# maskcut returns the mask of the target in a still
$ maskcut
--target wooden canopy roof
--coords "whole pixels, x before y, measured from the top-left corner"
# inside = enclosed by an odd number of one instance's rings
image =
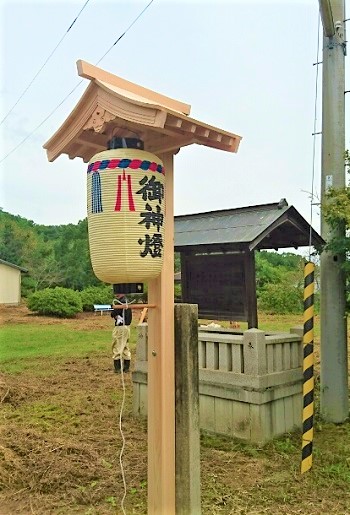
[[[177,216],[175,218],[175,251],[190,251],[237,250],[246,250],[273,249],[293,247],[297,248],[309,245],[311,229],[311,244],[316,247],[320,247],[325,243],[321,236],[315,231],[293,206],[289,206],[284,198],[280,202],[240,208]]]
[[[93,155],[107,148],[107,142],[112,136],[137,137],[143,140],[146,150],[158,154],[177,150],[183,146],[195,143],[231,152],[237,152],[241,137],[189,117],[190,106],[125,80],[83,61],[77,61],[78,75],[92,80],[78,103],[62,125],[44,145],[50,162],[62,154],[67,154],[71,160],[78,156],[87,163]]]

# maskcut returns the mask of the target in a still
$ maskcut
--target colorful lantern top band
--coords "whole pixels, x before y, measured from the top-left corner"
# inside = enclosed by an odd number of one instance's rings
[[[112,169],[119,168],[123,169],[128,168],[135,169],[141,169],[145,171],[149,170],[152,171],[161,173],[165,176],[165,170],[163,166],[154,162],[149,161],[145,160],[133,159],[106,159],[104,160],[98,161],[89,164],[87,171],[88,174],[92,172],[98,171],[106,169]]]

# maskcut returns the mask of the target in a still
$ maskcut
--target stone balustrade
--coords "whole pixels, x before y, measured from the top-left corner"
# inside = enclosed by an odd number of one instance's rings
[[[277,436],[301,427],[302,419],[302,327],[292,328],[290,333],[265,333],[257,329],[251,329],[241,333],[231,329],[204,327],[199,327],[198,340],[199,364],[200,420],[201,429],[211,432],[240,438],[247,441],[262,444]],[[134,394],[134,415],[147,416],[147,324],[143,324],[138,327],[135,370],[133,374]]]

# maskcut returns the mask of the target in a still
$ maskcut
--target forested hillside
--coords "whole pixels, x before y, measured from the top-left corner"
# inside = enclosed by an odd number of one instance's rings
[[[72,224],[56,226],[46,226],[37,224],[20,216],[0,211],[0,258],[28,269],[29,274],[23,277],[23,293],[57,285],[77,289],[82,289],[87,286],[100,284],[99,280],[94,276],[90,263],[87,234],[87,220],[80,221],[77,225]]]
[[[90,262],[88,243],[87,223],[86,219],[74,224],[54,226],[48,226],[37,224],[20,216],[0,211],[0,258],[28,269],[29,273],[24,275],[22,292],[25,296],[34,291],[49,287],[60,286],[77,290],[82,290],[90,286],[102,285],[93,273]],[[299,310],[302,300],[303,270],[303,258],[299,255],[288,253],[264,252],[256,252],[256,263],[257,293],[261,307],[267,310],[290,312],[294,310]],[[175,255],[175,272],[180,269],[179,255]]]

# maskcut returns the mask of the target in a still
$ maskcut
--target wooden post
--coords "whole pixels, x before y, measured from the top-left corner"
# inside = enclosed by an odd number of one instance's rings
[[[256,295],[256,282],[255,259],[255,255],[254,250],[251,251],[248,249],[244,251],[244,265],[245,273],[246,295],[247,302],[248,320],[248,329],[253,328],[258,328],[257,298]]]
[[[161,275],[156,279],[149,282],[148,289],[149,304],[156,304],[155,308],[149,310],[148,317],[148,460],[148,515],[175,515],[175,402],[174,369],[174,219],[173,196],[173,153],[158,156],[163,160],[165,171],[165,229],[164,262]]]
[[[198,354],[198,306],[193,304],[175,304],[175,374],[176,396],[176,515],[200,515],[201,511],[200,486],[200,441],[199,418],[199,377]]]

